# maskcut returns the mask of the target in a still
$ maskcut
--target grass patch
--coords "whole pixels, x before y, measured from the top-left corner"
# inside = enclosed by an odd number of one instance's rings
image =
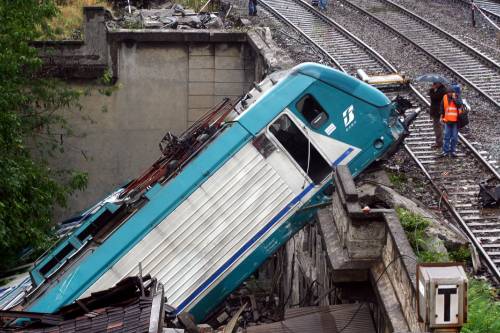
[[[408,180],[405,174],[403,173],[391,171],[388,171],[388,176],[391,183],[394,187],[400,190],[403,188],[404,184],[406,184]]]
[[[425,234],[426,229],[430,226],[430,222],[426,218],[402,208],[397,208],[396,211],[402,226],[410,243],[420,262],[443,262],[448,260],[447,256],[445,254],[434,251],[428,250],[426,245],[431,241]]]
[[[463,327],[461,331],[463,333],[487,333],[500,332],[500,313],[499,290],[491,287],[487,282],[473,279],[469,279],[468,300],[468,322]]]
[[[82,39],[83,27],[83,6],[103,6],[111,10],[111,5],[105,0],[56,0],[57,6],[60,12],[58,16],[53,19],[50,23],[50,27],[52,28],[52,34],[49,36],[45,36],[45,39],[61,40],[70,39]]]
[[[463,262],[467,262],[471,260],[471,254],[469,248],[466,246],[462,246],[455,250],[450,251],[450,249],[448,252],[450,259],[454,261]]]

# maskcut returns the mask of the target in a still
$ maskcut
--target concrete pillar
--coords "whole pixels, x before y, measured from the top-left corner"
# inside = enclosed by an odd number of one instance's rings
[[[107,63],[108,56],[107,29],[105,24],[106,14],[111,15],[104,7],[98,6],[87,6],[83,8],[84,14],[84,38],[85,52],[88,54],[92,54],[97,58],[95,61]]]

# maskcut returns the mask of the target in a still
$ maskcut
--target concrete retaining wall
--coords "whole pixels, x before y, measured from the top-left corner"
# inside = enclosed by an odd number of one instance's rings
[[[333,282],[338,284],[350,281],[370,281],[377,299],[377,305],[374,309],[374,313],[383,315],[377,318],[378,332],[425,332],[424,323],[418,321],[417,315],[416,292],[416,257],[408,241],[395,211],[391,209],[371,209],[367,211],[362,211],[358,196],[357,189],[346,166],[341,166],[336,169],[334,178],[336,189],[332,199],[331,210],[324,209],[318,212],[319,223],[332,269]]]
[[[117,50],[116,83],[117,90],[109,97],[98,92],[99,87],[94,86],[91,96],[81,98],[82,111],[72,113],[69,121],[72,127],[79,136],[65,139],[65,154],[52,162],[57,166],[83,170],[89,172],[89,184],[86,191],[74,195],[70,200],[68,208],[59,212],[59,218],[66,218],[75,212],[86,208],[91,204],[128,180],[136,177],[161,155],[157,144],[168,130],[178,135],[225,96],[235,99],[247,92],[254,79],[254,67],[252,59],[252,49],[245,43],[167,43],[163,44],[134,42],[129,42],[121,44]]]

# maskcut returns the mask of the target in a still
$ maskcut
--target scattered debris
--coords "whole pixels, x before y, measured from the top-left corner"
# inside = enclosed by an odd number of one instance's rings
[[[237,312],[231,319],[229,322],[225,327],[223,331],[223,333],[235,333],[236,330],[238,326],[239,318],[247,306],[247,303],[244,303]]]
[[[198,14],[192,9],[185,8],[181,5],[167,1],[158,1],[154,3],[150,1],[133,1],[134,5],[130,5],[125,1],[115,1],[115,12],[119,18],[110,17],[106,23],[109,30],[124,29],[224,29],[225,27],[223,19],[217,15],[220,12],[212,13],[206,11],[207,6],[204,6]],[[224,11],[220,11],[221,16]]]
[[[500,185],[492,185],[488,184],[488,180],[479,184],[480,191],[479,192],[480,202],[483,208],[492,208],[500,206]]]
[[[163,286],[149,276],[141,277],[134,277],[125,278],[112,288],[92,294],[90,297],[84,298],[62,308],[54,314],[37,313],[17,311],[0,311],[0,324],[5,332],[81,332],[86,331],[101,332],[105,331],[122,332],[163,332],[163,305],[165,301]],[[17,321],[18,318],[25,318],[30,320]]]

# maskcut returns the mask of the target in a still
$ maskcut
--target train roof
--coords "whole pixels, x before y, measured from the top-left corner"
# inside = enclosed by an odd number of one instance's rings
[[[339,90],[376,108],[386,107],[392,102],[379,90],[351,76],[327,66],[314,63],[304,63],[291,69],[288,75],[283,78],[273,87],[264,93],[258,99],[255,103],[251,105],[247,111],[239,116],[236,120],[253,135],[256,135],[297,98],[302,95],[307,88],[319,80],[332,87]]]
[[[387,106],[390,102],[386,95],[379,90],[345,73],[326,66],[314,63],[304,63],[294,68],[293,73],[298,73],[312,77],[355,97],[360,99],[369,104],[379,107]]]

